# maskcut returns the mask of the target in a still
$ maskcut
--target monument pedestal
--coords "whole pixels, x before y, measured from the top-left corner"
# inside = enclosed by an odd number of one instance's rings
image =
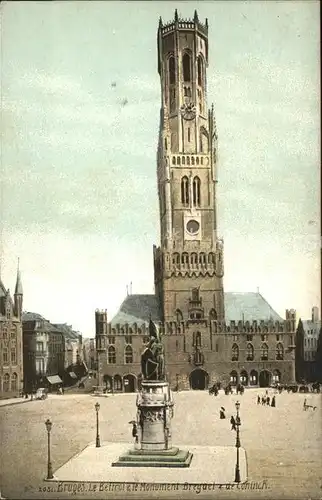
[[[112,463],[112,466],[129,467],[189,467],[193,456],[190,452],[172,446],[171,423],[174,405],[170,388],[168,382],[156,380],[151,381],[143,380],[141,386],[141,390],[137,397],[137,423],[140,434],[138,449],[129,450],[126,454],[120,456],[117,462]]]

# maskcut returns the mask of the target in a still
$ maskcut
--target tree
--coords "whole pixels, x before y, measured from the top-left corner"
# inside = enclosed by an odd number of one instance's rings
[[[315,358],[316,362],[316,369],[317,377],[319,382],[322,382],[322,329],[321,327],[319,334],[319,339],[318,337],[316,356]]]
[[[296,380],[298,383],[302,381],[304,376],[304,331],[303,324],[300,318],[299,321],[296,332],[295,339],[296,348],[295,349],[295,372]]]

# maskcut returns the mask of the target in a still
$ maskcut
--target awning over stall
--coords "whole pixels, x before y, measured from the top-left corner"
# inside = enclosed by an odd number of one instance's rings
[[[54,375],[52,376],[48,376],[46,377],[49,383],[53,385],[56,384],[62,384],[62,380],[58,375]]]

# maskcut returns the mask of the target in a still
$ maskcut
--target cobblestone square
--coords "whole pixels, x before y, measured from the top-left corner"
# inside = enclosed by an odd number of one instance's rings
[[[321,419],[321,394],[276,394],[276,408],[256,404],[257,394],[263,395],[264,389],[248,389],[239,399],[236,395],[225,396],[221,390],[218,397],[211,396],[205,391],[195,391],[174,393],[175,409],[172,432],[174,444],[189,446],[234,446],[236,436],[229,423],[230,416],[235,414],[235,403],[238,398],[241,403],[241,445],[246,451],[248,470],[248,484],[266,484],[264,489],[252,489],[246,484],[229,491],[217,490],[215,496],[232,498],[238,496],[261,498],[322,498]],[[52,421],[52,460],[54,472],[74,456],[95,440],[96,425],[95,402],[100,402],[100,434],[102,441],[132,444],[131,427],[128,422],[135,416],[135,394],[119,394],[97,399],[90,395],[70,395],[62,396],[50,395],[47,400],[0,407],[1,450],[0,475],[0,485],[2,496],[6,498],[67,498],[70,494],[61,495],[58,491],[48,491],[50,483],[44,481],[47,463],[47,436],[44,422],[49,417]],[[214,497],[213,491],[192,490],[179,493],[181,497],[202,496]],[[124,492],[109,491],[97,492],[87,496],[102,498],[124,497]],[[134,492],[132,497],[151,497],[154,492],[141,490],[140,494]],[[318,409],[303,411],[304,398]],[[226,420],[219,420],[219,410],[222,405],[226,410]],[[163,491],[161,495],[171,499],[176,493]],[[151,483],[155,482],[153,470],[151,470]],[[235,464],[233,460],[230,467],[234,470]],[[83,493],[79,498],[86,498]]]

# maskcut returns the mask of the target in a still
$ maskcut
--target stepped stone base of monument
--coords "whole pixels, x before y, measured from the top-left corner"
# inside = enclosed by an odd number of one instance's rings
[[[126,453],[120,456],[118,460],[112,463],[113,467],[175,467],[179,468],[189,467],[193,456],[193,454],[188,451],[174,447],[169,450],[130,450]]]
[[[235,478],[236,448],[232,446],[222,447],[186,445],[178,443],[177,448],[181,450],[188,449],[193,456],[190,467],[161,467],[129,466],[123,467],[113,466],[120,456],[126,455],[129,448],[129,443],[122,443],[102,442],[100,447],[96,447],[93,442],[57,469],[54,468],[54,478],[47,482],[74,482],[87,483],[91,482],[126,483],[135,483],[182,484],[187,483],[192,484],[209,483],[224,484],[233,484]],[[247,481],[247,465],[245,449],[240,448],[240,472],[241,482]],[[91,498],[98,495],[98,491],[90,493],[88,485],[86,498]],[[99,493],[99,498],[111,498],[110,493],[103,491]],[[35,491],[35,497],[39,498],[39,494]],[[66,493],[65,498],[70,497],[70,493]],[[151,498],[151,491],[146,494]],[[53,498],[59,498],[57,494]],[[124,498],[124,494],[119,498]]]

